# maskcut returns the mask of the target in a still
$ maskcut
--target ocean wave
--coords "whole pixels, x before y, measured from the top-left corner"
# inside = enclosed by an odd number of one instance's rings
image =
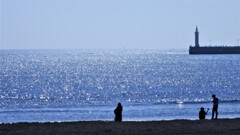
[[[212,101],[210,100],[202,100],[196,101],[186,100],[188,101],[184,100],[173,100],[175,101],[170,100],[172,101],[169,101],[165,102],[167,101],[162,101],[154,103],[152,104],[201,104],[208,103],[212,103]],[[219,100],[219,103],[240,103],[240,99],[221,99],[223,100]]]
[[[4,109],[0,110],[0,113],[61,113],[72,112],[85,113],[89,113],[92,111],[90,110],[76,109],[62,108],[58,108],[54,109],[51,108],[47,109]]]

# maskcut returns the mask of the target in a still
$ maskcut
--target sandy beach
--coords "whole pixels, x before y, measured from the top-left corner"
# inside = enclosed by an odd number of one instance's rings
[[[78,135],[82,134],[91,135],[103,135],[107,134],[122,135],[149,135],[147,134],[154,135],[164,135],[168,134],[175,135],[189,134],[196,135],[194,134],[205,135],[236,135],[240,134],[240,119],[221,119],[217,120],[182,120],[160,121],[130,121],[124,122],[102,121],[89,121],[73,122],[51,123],[24,123],[4,124],[0,124],[0,135],[13,135],[17,134],[24,135],[38,135],[42,134],[47,135]]]

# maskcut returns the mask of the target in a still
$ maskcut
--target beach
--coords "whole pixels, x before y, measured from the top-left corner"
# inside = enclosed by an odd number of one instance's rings
[[[133,134],[142,135],[149,135],[147,134],[156,135],[164,135],[168,134],[175,135],[188,134],[215,135],[235,135],[240,134],[240,119],[220,119],[216,120],[182,120],[160,121],[127,121],[123,122],[105,121],[88,121],[72,122],[36,123],[22,123],[4,124],[0,124],[0,135],[12,135],[16,134],[25,135],[38,135],[42,134],[47,135],[75,135],[79,134],[94,135],[103,135],[107,134],[122,135],[135,135]]]

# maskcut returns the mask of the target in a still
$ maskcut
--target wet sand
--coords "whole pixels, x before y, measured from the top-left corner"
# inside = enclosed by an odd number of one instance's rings
[[[221,119],[217,120],[182,120],[160,121],[132,121],[124,122],[102,121],[88,121],[74,122],[52,123],[26,123],[4,124],[0,124],[0,135],[13,135],[17,134],[22,135],[78,135],[136,135],[169,135],[167,134],[174,135],[197,135],[195,134],[204,135],[240,135],[240,119]]]

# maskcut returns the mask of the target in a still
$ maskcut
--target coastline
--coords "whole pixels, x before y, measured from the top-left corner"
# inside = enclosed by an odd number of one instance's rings
[[[70,134],[74,135],[80,134],[95,135],[99,134],[99,135],[103,134],[126,135],[139,134],[143,135],[152,134],[150,135],[169,134],[175,135],[184,134],[201,134],[212,135],[216,134],[221,135],[233,135],[240,134],[240,118],[233,119],[229,119],[207,120],[174,120],[152,121],[126,121],[122,122],[106,121],[90,121],[68,122],[64,122],[56,123],[58,122],[50,123],[51,122],[43,123],[22,123],[4,124],[0,124],[0,134],[3,135],[22,134],[26,135],[35,134],[56,134],[61,135]]]

